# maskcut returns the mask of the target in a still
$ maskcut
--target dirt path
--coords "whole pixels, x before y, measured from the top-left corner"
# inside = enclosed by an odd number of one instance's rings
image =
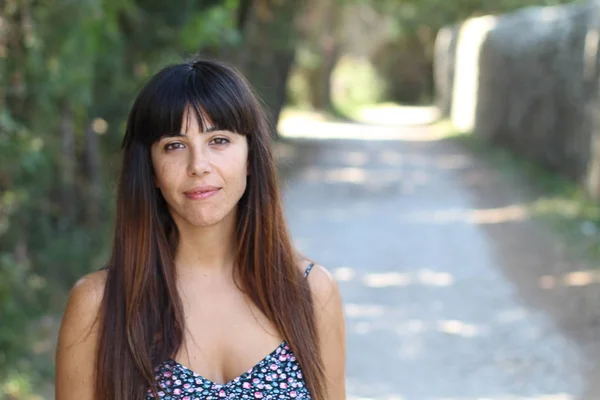
[[[595,382],[600,380],[600,372],[593,368],[598,354],[599,276],[567,250],[547,226],[530,218],[522,204],[531,196],[517,182],[509,182],[491,167],[451,141],[440,140],[436,132],[426,127],[393,127],[319,122],[292,117],[279,126],[289,137],[279,147],[285,180],[286,210],[297,246],[332,271],[340,283],[345,302],[348,328],[348,387],[350,399],[420,400],[595,400],[600,398]]]

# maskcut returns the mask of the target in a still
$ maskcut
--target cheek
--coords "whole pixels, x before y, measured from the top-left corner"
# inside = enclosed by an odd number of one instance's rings
[[[156,186],[165,189],[171,186],[175,183],[175,179],[177,175],[174,171],[176,170],[176,165],[172,162],[165,162],[161,163],[155,167],[155,180]]]
[[[241,156],[238,163],[238,167],[236,171],[236,176],[237,176],[239,180],[244,182],[244,186],[248,177],[249,173],[249,167],[247,162],[243,156]]]
[[[237,165],[239,165],[239,170],[240,174],[244,174],[246,177],[249,173],[249,169],[248,151],[249,150],[245,149],[244,150],[239,152],[237,156]]]
[[[242,193],[246,190],[248,175],[248,167],[243,153],[239,153],[234,157],[229,158],[228,163],[228,177],[226,178],[229,182],[229,185],[237,191]]]

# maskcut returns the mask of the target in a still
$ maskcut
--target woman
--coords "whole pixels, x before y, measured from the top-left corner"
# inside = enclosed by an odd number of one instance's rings
[[[61,326],[57,353],[56,400],[82,399],[283,399],[294,398],[330,400],[345,399],[345,334],[341,300],[337,284],[326,270],[303,259],[294,251],[283,216],[273,159],[269,146],[270,131],[260,106],[246,81],[230,67],[214,61],[197,61],[164,68],[142,89],[131,110],[123,143],[123,163],[118,187],[115,238],[108,268],[85,276],[72,289]]]

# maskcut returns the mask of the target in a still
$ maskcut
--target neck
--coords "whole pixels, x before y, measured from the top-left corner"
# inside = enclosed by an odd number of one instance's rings
[[[181,272],[186,271],[190,272],[194,271],[212,275],[232,272],[235,261],[236,249],[235,245],[236,241],[236,213],[232,212],[225,219],[214,225],[206,227],[198,227],[177,221],[177,225],[179,232],[179,241],[175,256],[175,264],[177,269]]]

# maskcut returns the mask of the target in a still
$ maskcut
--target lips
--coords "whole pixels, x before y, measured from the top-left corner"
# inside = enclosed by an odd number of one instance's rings
[[[194,188],[183,193],[189,198],[192,199],[202,199],[210,197],[218,192],[220,189],[219,187],[211,186],[202,186]]]

